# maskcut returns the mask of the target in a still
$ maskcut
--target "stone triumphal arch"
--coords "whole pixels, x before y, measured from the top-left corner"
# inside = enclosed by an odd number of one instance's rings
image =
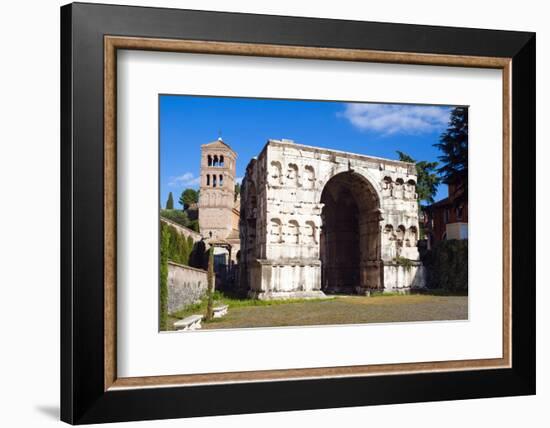
[[[240,264],[241,286],[253,297],[268,299],[273,298],[321,297],[328,293],[355,293],[364,294],[374,290],[383,291],[405,290],[423,286],[423,270],[419,260],[417,245],[418,235],[418,204],[416,190],[416,172],[414,164],[297,144],[289,140],[269,140],[259,155],[248,164],[241,192],[240,237],[241,241]]]

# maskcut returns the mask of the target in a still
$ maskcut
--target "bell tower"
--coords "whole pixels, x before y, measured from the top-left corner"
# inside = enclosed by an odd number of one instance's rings
[[[201,145],[201,176],[199,200],[199,222],[200,232],[204,239],[223,240],[228,238],[233,229],[232,219],[235,202],[235,182],[237,154],[219,137],[216,141]]]

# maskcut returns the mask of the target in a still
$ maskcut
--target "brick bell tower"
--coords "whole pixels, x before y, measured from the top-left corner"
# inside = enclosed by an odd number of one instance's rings
[[[201,176],[199,202],[199,220],[200,232],[204,239],[216,241],[228,239],[233,229],[233,213],[235,202],[235,182],[237,154],[219,137],[216,141],[201,145]]]

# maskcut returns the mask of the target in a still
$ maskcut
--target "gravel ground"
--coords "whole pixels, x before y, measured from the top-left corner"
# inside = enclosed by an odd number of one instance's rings
[[[341,296],[326,300],[284,304],[269,306],[257,306],[229,308],[229,313],[224,317],[208,323],[202,322],[203,329],[212,329],[291,326],[373,323],[447,320],[466,320],[468,316],[468,298],[464,296],[401,295],[397,296],[377,296],[373,297]]]

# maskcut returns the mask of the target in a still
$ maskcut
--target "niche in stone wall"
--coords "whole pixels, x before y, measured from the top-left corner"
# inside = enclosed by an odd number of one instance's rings
[[[412,226],[408,229],[407,233],[406,242],[406,246],[411,247],[415,247],[417,244],[418,238],[418,234],[416,226]]]
[[[287,176],[287,184],[295,186],[299,185],[298,184],[298,166],[295,164],[291,163],[288,165]]]
[[[383,178],[382,185],[382,195],[385,196],[391,196],[392,190],[392,179],[388,176],[387,176]]]
[[[303,187],[307,189],[311,189],[314,188],[315,182],[315,172],[313,167],[309,165],[307,165],[304,170],[304,174]]]
[[[405,197],[409,199],[415,199],[417,198],[416,189],[416,184],[414,180],[410,179],[411,180],[408,180],[405,186]]]
[[[276,161],[272,161],[270,165],[270,169],[269,174],[272,184],[278,185],[282,184],[282,167],[280,162]]]
[[[396,244],[397,256],[400,256],[401,252],[401,248],[403,247],[404,243],[406,230],[404,226],[400,224],[397,228],[395,236],[396,240]]]
[[[309,244],[315,244],[317,243],[316,236],[316,227],[314,222],[312,221],[306,221],[303,235],[304,243]]]
[[[283,242],[282,235],[282,225],[281,220],[277,218],[274,218],[270,220],[270,228],[269,233],[270,239],[269,239],[271,243],[279,243]]]
[[[397,198],[403,198],[404,196],[403,191],[404,193],[404,180],[400,178],[398,178],[397,180],[396,178],[395,184],[393,190],[393,196]]]
[[[288,238],[289,236],[288,242],[294,244],[298,244],[299,242],[299,236],[300,232],[298,222],[295,220],[290,220],[288,224]]]
[[[391,224],[387,224],[384,228],[383,234],[383,238],[384,252],[388,257],[393,258],[395,255],[395,251],[394,244],[395,238],[394,229]]]

